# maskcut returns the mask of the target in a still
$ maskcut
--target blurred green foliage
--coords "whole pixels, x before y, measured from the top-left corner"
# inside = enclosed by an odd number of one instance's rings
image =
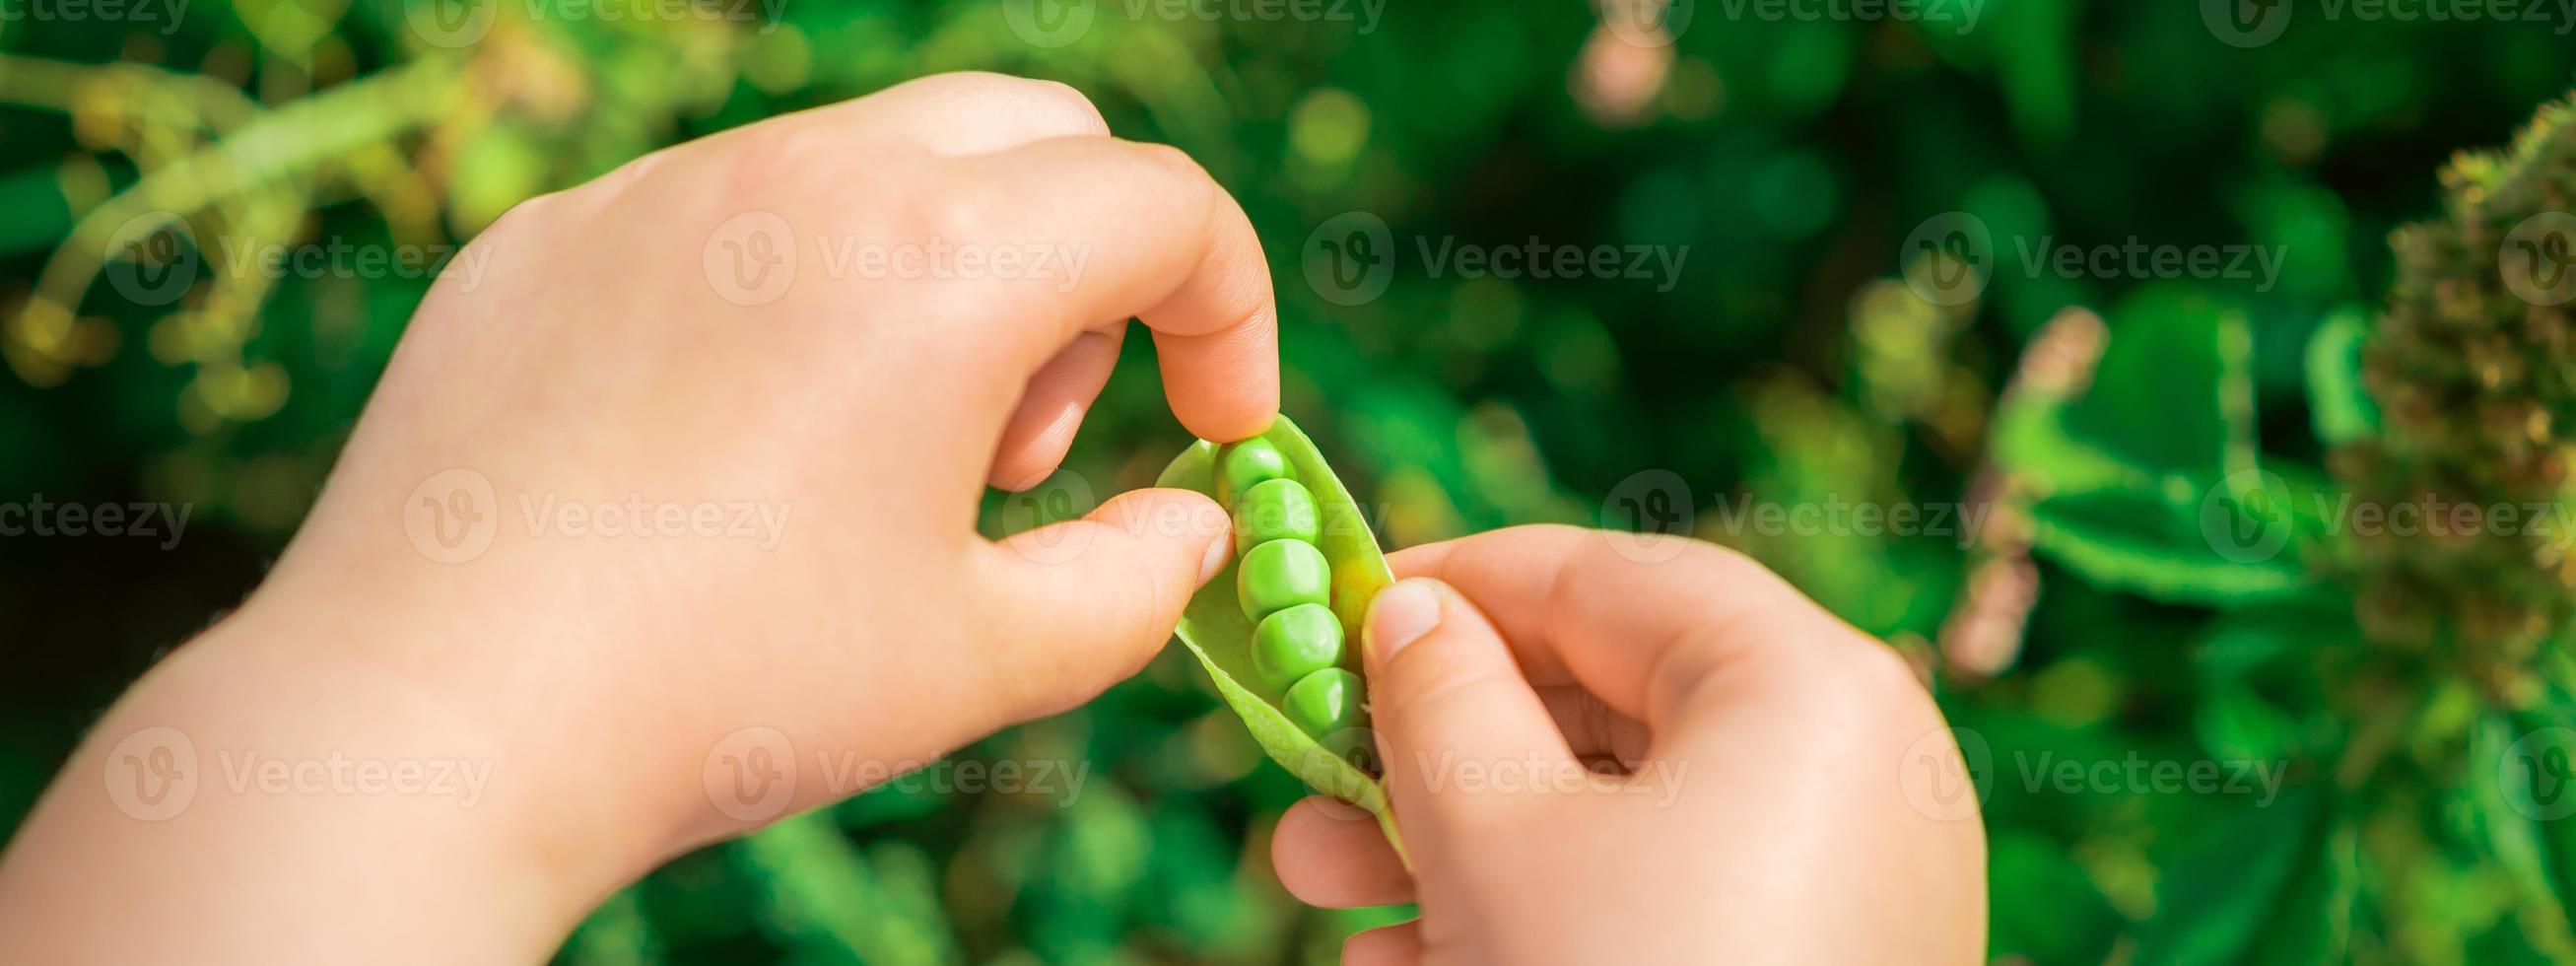
[[[2509,219],[2477,207],[2495,171],[2469,165],[2449,206],[2434,173],[2455,150],[2498,144],[2576,78],[2576,51],[2555,23],[2377,19],[2293,2],[2278,38],[2247,47],[2211,4],[1986,0],[1968,22],[1759,15],[1757,6],[1701,0],[1652,29],[1579,3],[1322,5],[1313,16],[1164,15],[1165,5],[1006,0],[785,0],[678,18],[612,18],[555,0],[241,0],[0,19],[0,498],[171,501],[196,508],[183,542],[13,537],[0,561],[0,814],[15,822],[95,714],[155,657],[240,598],[294,529],[429,279],[412,274],[238,272],[217,244],[176,302],[131,298],[154,267],[122,252],[133,218],[175,211],[198,238],[440,251],[530,195],[580,182],[655,147],[942,70],[984,69],[1061,79],[1091,95],[1120,134],[1183,146],[1239,197],[1268,244],[1281,304],[1287,405],[1384,516],[1397,547],[1532,520],[1675,527],[1636,498],[1663,491],[1698,535],[1745,548],[1925,669],[1988,796],[1995,954],[2027,963],[2518,962],[2576,957],[2561,896],[2576,894],[2576,836],[2514,769],[2568,760],[2564,606],[2462,662],[2429,659],[2481,573],[2406,599],[2431,620],[2362,627],[2351,586],[2403,589],[2440,559],[2355,552],[2316,519],[2331,453],[2374,453],[2379,393],[2463,379],[2570,420],[2566,397],[2487,382],[2449,353],[2471,343],[2563,376],[2570,359],[2521,305],[2442,302],[2493,271],[2484,246]],[[677,862],[608,902],[563,953],[572,962],[1330,962],[1344,933],[1405,914],[1301,909],[1268,874],[1267,827],[1301,789],[1260,757],[1185,661],[1169,656],[1095,704],[961,750],[958,759],[1087,761],[1081,793],[1065,800],[894,785]],[[1135,339],[1067,467],[1088,480],[1140,486],[1185,439],[1162,407],[1148,346]],[[1639,245],[1680,257],[1671,277],[1467,278],[1415,255],[1417,243],[1504,247]],[[2027,269],[2030,246],[2130,243],[2242,247],[2279,256],[2278,278]],[[1306,280],[1313,232],[1351,210],[1382,218],[1399,254],[1384,293],[1350,306]],[[1950,507],[1950,532],[1778,532],[1748,523],[1747,504]],[[1982,286],[1952,305],[1902,281],[1956,270],[1908,242],[1954,212],[1987,233]],[[2051,777],[2061,763],[2265,766],[2276,792]],[[2389,475],[2348,456],[2361,492],[2492,494],[2476,473]],[[2441,249],[2401,286],[2391,230],[2465,210]],[[2392,286],[2410,334],[2372,376],[2362,364]],[[2434,394],[2398,408],[2423,453],[2460,396]],[[2514,183],[2513,212],[2571,208],[2565,178]],[[2288,513],[2286,544],[2224,537],[2256,505]],[[2513,495],[2547,500],[2566,483],[2520,474]],[[2421,320],[2490,318],[2465,336]]]

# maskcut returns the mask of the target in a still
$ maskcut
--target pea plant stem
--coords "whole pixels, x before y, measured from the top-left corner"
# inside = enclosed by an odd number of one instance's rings
[[[155,169],[77,220],[69,239],[52,254],[39,275],[34,295],[22,311],[22,325],[48,321],[66,323],[75,316],[82,294],[110,254],[108,244],[119,231],[154,230],[266,183],[308,179],[317,169],[441,117],[463,96],[459,61],[433,58],[393,68],[252,116],[218,140]],[[0,91],[31,92],[30,98],[69,105],[76,99],[63,92],[79,81],[61,62],[11,57],[0,60]]]

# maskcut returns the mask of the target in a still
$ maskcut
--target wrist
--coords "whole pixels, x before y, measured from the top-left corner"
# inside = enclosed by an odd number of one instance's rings
[[[662,834],[601,769],[613,755],[585,752],[565,733],[525,672],[495,671],[494,654],[530,645],[454,612],[442,617],[412,595],[366,591],[340,580],[326,594],[274,579],[237,612],[171,656],[121,703],[114,717],[142,725],[172,721],[192,742],[199,777],[191,812],[210,807],[321,842],[363,843],[368,862],[387,861],[420,881],[461,880],[482,897],[496,926],[545,955],[596,902],[664,857]]]
[[[289,949],[302,958],[344,958],[359,949],[384,962],[538,961],[553,951],[591,905],[633,872],[611,840],[546,816],[580,813],[547,800],[562,784],[502,725],[482,719],[475,705],[386,670],[387,642],[400,643],[404,623],[381,621],[372,636],[339,625],[328,608],[288,607],[268,592],[158,665],[107,713],[19,831],[0,868],[0,960],[83,962],[252,961]],[[134,931],[110,923],[176,922],[180,928]]]

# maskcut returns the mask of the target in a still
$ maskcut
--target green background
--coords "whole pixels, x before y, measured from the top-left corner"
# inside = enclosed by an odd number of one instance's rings
[[[2239,561],[2209,535],[2205,505],[2258,465],[2291,491],[2324,488],[2333,447],[2370,430],[2348,350],[2392,285],[2391,230],[2443,212],[2437,170],[2455,151],[2497,146],[2576,79],[2569,23],[2371,19],[2351,7],[2293,3],[2277,40],[2242,48],[2195,3],[1948,0],[1920,20],[1699,0],[1666,46],[1603,31],[1601,13],[1575,0],[1275,7],[1101,4],[1065,39],[1013,28],[1028,3],[796,0],[643,20],[536,0],[215,0],[121,13],[1,1],[0,171],[0,501],[170,501],[194,506],[184,540],[0,538],[0,829],[13,826],[98,712],[152,661],[243,596],[298,524],[429,279],[346,272],[273,280],[223,269],[220,248],[176,304],[138,305],[98,263],[124,213],[179,207],[199,238],[244,234],[381,249],[461,242],[521,198],[583,181],[652,148],[943,70],[984,69],[1064,80],[1091,96],[1119,135],[1180,145],[1240,199],[1265,241],[1278,287],[1286,402],[1401,547],[1526,521],[1676,529],[1744,548],[1927,670],[1984,781],[1996,958],[2032,962],[2503,962],[2568,956],[2566,827],[2494,777],[2568,706],[2485,694],[2426,669],[2421,689],[2379,705],[2340,670],[2392,645],[2358,629],[2330,537],[2302,528],[2283,552]],[[682,859],[612,901],[564,952],[571,962],[1330,962],[1346,932],[1405,914],[1303,909],[1268,872],[1267,829],[1301,788],[1265,761],[1177,650],[1088,707],[989,738],[958,757],[1089,761],[1072,800],[890,787]],[[1142,484],[1188,440],[1163,408],[1146,341],[1133,339],[1067,467],[1107,492]],[[2281,261],[2278,279],[2026,270],[2023,247],[2069,245],[2253,246]],[[1468,278],[1417,246],[1526,246],[1641,246],[1682,263],[1672,277]],[[1856,503],[1993,510],[1977,533],[1766,532],[1731,515],[1749,501],[1801,508]],[[1976,299],[1941,308],[1901,282],[1917,225],[1965,211],[1992,236]],[[1321,225],[1353,210],[1382,219],[1395,245],[1388,286],[1349,307],[1307,281]],[[2276,767],[2279,795],[2031,778],[2036,768],[2136,761]],[[132,208],[139,179],[174,169],[197,188]],[[494,17],[474,43],[442,47],[416,24],[467,23]],[[271,148],[190,170],[190,155],[246,142]],[[1657,494],[1683,516],[1629,512]]]

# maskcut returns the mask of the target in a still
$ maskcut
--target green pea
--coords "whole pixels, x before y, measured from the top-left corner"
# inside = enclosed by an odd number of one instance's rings
[[[1239,494],[1244,494],[1262,482],[1277,479],[1293,479],[1293,474],[1283,453],[1270,440],[1257,437],[1223,447],[1218,457],[1215,477],[1216,497],[1223,506],[1234,506]]]
[[[1344,636],[1340,619],[1324,606],[1310,603],[1293,606],[1261,619],[1255,630],[1251,656],[1254,669],[1272,694],[1284,693],[1291,685],[1313,673],[1339,664],[1342,655]]]
[[[1301,604],[1326,604],[1329,598],[1330,564],[1313,544],[1291,540],[1275,540],[1258,545],[1241,556],[1237,576],[1237,596],[1247,620],[1257,622],[1274,613]]]
[[[1311,673],[1293,685],[1282,699],[1282,709],[1292,722],[1309,735],[1321,739],[1360,724],[1363,691],[1360,678],[1349,670],[1330,668]]]
[[[1237,554],[1243,553],[1260,544],[1274,540],[1288,539],[1315,543],[1320,533],[1317,504],[1307,489],[1294,480],[1273,478],[1246,489],[1233,506],[1234,532]]]

